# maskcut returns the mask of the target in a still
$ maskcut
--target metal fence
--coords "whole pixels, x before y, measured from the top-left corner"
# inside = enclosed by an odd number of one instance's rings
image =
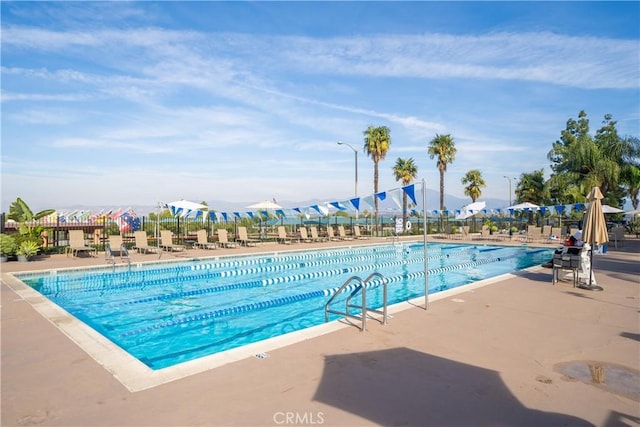
[[[268,217],[258,215],[253,218],[235,218],[227,222],[213,222],[209,216],[197,218],[185,218],[177,217],[161,218],[145,216],[140,217],[140,229],[145,231],[149,240],[153,242],[160,236],[160,230],[170,230],[181,244],[196,240],[197,230],[206,229],[208,236],[214,236],[217,229],[226,229],[232,237],[236,235],[238,226],[245,226],[249,234],[265,238],[277,233],[277,227],[283,224],[289,233],[296,233],[300,227],[315,225],[323,233],[328,225],[344,225],[348,233],[352,232],[354,225],[359,225],[363,233],[378,236],[392,236],[397,234],[396,225],[397,215],[381,215],[376,219],[370,216],[358,218],[338,215],[308,218],[303,215],[295,217]],[[132,246],[134,241],[134,231],[116,219],[104,217],[95,220],[75,221],[37,221],[27,225],[40,226],[45,230],[41,233],[42,247],[52,251],[68,246],[69,242],[69,230],[84,230],[87,243],[101,250],[110,235],[121,235],[124,241]],[[422,217],[409,216],[410,226],[402,230],[401,234],[419,235],[424,233]],[[10,234],[18,233],[19,223],[6,220],[6,214],[2,213],[0,219],[0,232]],[[471,225],[472,232],[476,225],[482,225],[482,218],[456,221],[451,218],[444,218],[444,224]],[[442,232],[439,217],[427,217],[427,234]],[[508,218],[504,218],[500,223],[501,228],[508,228],[511,224]]]

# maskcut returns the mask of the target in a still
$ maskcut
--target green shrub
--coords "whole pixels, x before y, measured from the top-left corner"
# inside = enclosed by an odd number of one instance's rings
[[[14,237],[10,235],[4,234],[0,234],[0,254],[8,256],[16,254],[17,246]]]
[[[37,255],[39,248],[39,244],[32,240],[23,240],[19,247],[18,246],[17,255],[24,256],[28,258]]]

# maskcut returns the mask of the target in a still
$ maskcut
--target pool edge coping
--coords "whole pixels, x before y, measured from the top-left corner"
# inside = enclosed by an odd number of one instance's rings
[[[13,292],[26,302],[106,370],[130,392],[142,391],[226,365],[238,361],[324,335],[342,329],[355,326],[341,319],[246,345],[157,370],[153,370],[89,326],[72,315],[14,276],[28,272],[2,273],[2,279]],[[540,266],[533,266],[525,269],[481,280],[465,285],[428,295],[428,303],[447,298],[540,269]],[[413,308],[424,308],[425,296],[388,306],[389,315]]]

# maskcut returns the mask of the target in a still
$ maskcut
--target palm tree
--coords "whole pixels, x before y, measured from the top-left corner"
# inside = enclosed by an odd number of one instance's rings
[[[391,143],[390,130],[387,126],[382,126],[378,127],[370,126],[363,132],[364,136],[364,150],[367,155],[371,157],[374,163],[374,193],[378,193],[379,173],[378,165],[380,161],[384,159],[390,148]],[[378,200],[374,196],[376,224],[377,224],[378,210]]]
[[[468,196],[472,199],[472,202],[474,202],[481,196],[482,192],[482,188],[486,187],[486,183],[482,177],[482,173],[478,169],[474,169],[467,172],[465,176],[461,179],[461,183],[466,186],[464,189],[464,194]]]
[[[450,134],[442,135],[437,134],[429,143],[428,148],[428,153],[431,159],[437,156],[437,165],[440,175],[440,209],[441,211],[445,209],[444,202],[444,174],[447,169],[447,165],[455,160],[456,149],[454,141]],[[442,215],[439,222],[441,222],[440,227],[442,230]]]
[[[546,205],[549,198],[548,186],[545,183],[543,168],[529,173],[521,173],[520,180],[515,190],[517,203],[529,202],[538,205]],[[533,224],[533,211],[529,211],[529,223]]]
[[[413,158],[406,159],[398,158],[393,169],[393,173],[395,177],[396,181],[401,181],[402,185],[405,186],[409,185],[417,176],[418,169]],[[407,194],[403,191],[403,224],[406,224],[408,220],[407,199]]]

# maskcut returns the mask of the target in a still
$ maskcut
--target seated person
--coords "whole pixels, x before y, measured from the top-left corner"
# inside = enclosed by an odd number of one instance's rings
[[[582,235],[581,231],[577,231],[567,239],[564,243],[564,245],[556,249],[553,255],[560,254],[579,255],[584,243],[582,240]],[[553,259],[548,262],[541,265],[544,267],[549,268],[553,268]]]

